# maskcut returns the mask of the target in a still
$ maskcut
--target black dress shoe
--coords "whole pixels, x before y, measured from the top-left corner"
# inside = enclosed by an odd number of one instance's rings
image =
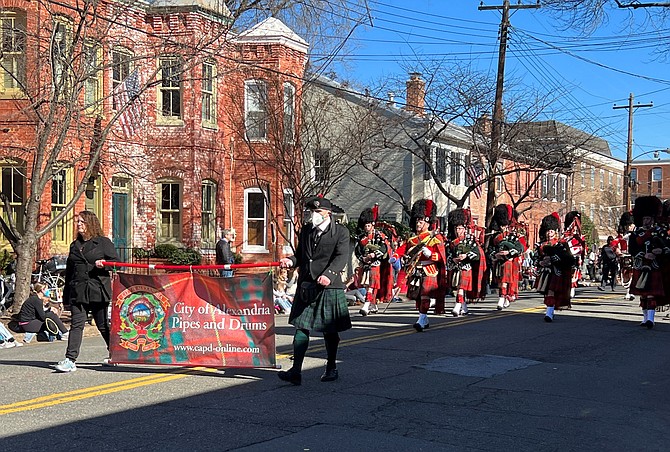
[[[650,320],[647,320],[645,323],[646,328],[648,329],[652,329],[654,326],[654,322]]]
[[[414,329],[418,332],[422,332],[424,331],[424,327],[420,324],[418,322],[413,325]]]
[[[292,368],[286,371],[279,371],[278,374],[279,379],[283,381],[289,382],[294,385],[301,385],[301,373]]]
[[[320,379],[321,382],[325,382],[334,381],[338,379],[338,373],[337,369],[326,369],[324,373],[322,375]]]
[[[597,290],[604,291],[604,287],[600,286],[596,287],[599,289]]]
[[[545,316],[544,319],[545,322],[550,323],[553,321],[553,318],[549,316]]]

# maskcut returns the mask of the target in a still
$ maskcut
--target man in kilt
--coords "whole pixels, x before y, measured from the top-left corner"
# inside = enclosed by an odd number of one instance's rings
[[[628,243],[632,232],[635,228],[634,220],[631,212],[624,212],[620,218],[617,230],[618,234],[614,241],[613,246],[616,246],[620,252],[619,257],[619,269],[621,277],[621,283],[626,289],[626,294],[623,299],[631,302],[635,297],[629,293],[631,284],[633,259],[628,250]]]
[[[295,267],[299,268],[298,287],[289,316],[289,323],[296,327],[293,343],[294,351],[293,367],[286,371],[281,371],[277,374],[281,380],[297,385],[301,385],[301,369],[309,344],[310,331],[323,332],[327,358],[326,370],[321,377],[322,382],[335,381],[338,377],[336,362],[337,352],[340,339],[339,332],[352,328],[341,274],[350,258],[348,229],[341,225],[333,222],[331,217],[332,203],[324,197],[313,197],[306,203],[306,207],[311,213],[311,222],[304,225],[300,232],[296,255],[280,259],[280,267],[285,268]]]
[[[491,228],[493,235],[491,242],[492,251],[490,253],[499,293],[497,308],[499,310],[509,307],[510,303],[514,301],[518,295],[518,287],[521,274],[521,264],[519,259],[526,250],[525,237],[522,233],[522,229],[516,227],[516,216],[512,206],[508,204],[501,204],[495,207]]]
[[[570,297],[570,292],[572,276],[572,269],[574,258],[565,239],[560,236],[560,216],[555,212],[544,217],[541,223],[539,232],[540,240],[538,247],[538,276],[536,280],[536,290],[544,296],[544,304],[546,305],[545,322],[553,322],[555,309],[571,308]]]
[[[359,235],[354,252],[361,265],[360,268],[359,282],[366,290],[366,297],[364,305],[359,312],[362,316],[366,316],[370,313],[377,313],[378,309],[377,304],[378,292],[381,287],[381,268],[382,260],[388,259],[388,241],[385,235],[380,231],[375,229],[375,220],[373,210],[368,208],[361,212],[358,222],[358,229]]]
[[[585,238],[582,234],[581,215],[580,211],[571,211],[566,214],[564,221],[564,239],[568,244],[570,251],[574,258],[571,283],[570,295],[571,299],[575,297],[575,291],[579,281],[582,277],[581,270],[584,262],[586,251],[586,243]]]
[[[670,245],[670,239],[668,235],[668,229],[659,223],[659,219],[662,215],[662,202],[655,196],[644,196],[636,198],[633,210],[634,223],[637,227],[631,235],[629,242],[629,250],[634,260],[633,265],[633,273],[630,293],[639,296],[643,315],[641,326],[645,326],[649,329],[653,328],[656,309],[669,304],[670,300],[666,292],[664,272],[667,273],[668,252]]]
[[[410,227],[417,233],[397,248],[393,256],[396,260],[404,255],[407,272],[407,298],[415,300],[419,314],[419,318],[413,326],[417,332],[422,332],[430,326],[427,315],[430,308],[430,298],[436,299],[435,312],[444,312],[445,284],[445,272],[446,256],[443,236],[435,231],[437,209],[433,201],[429,199],[422,199],[415,202],[411,210]]]
[[[448,213],[448,233],[449,243],[448,264],[452,278],[450,286],[456,291],[456,300],[451,314],[456,317],[468,313],[467,302],[468,298],[475,299],[475,288],[480,286],[483,273],[475,270],[475,265],[479,263],[483,254],[480,246],[471,230],[471,217],[469,209],[458,208]]]

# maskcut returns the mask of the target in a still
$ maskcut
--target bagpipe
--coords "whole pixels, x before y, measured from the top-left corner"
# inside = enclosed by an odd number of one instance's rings
[[[405,254],[406,260],[406,275],[413,275],[419,262],[420,262],[422,255],[422,251],[425,246],[438,234],[437,230],[433,230],[415,245],[410,248]]]
[[[649,279],[649,275],[652,271],[656,271],[660,270],[660,263],[656,256],[652,259],[647,259],[646,255],[656,249],[660,249],[666,252],[670,251],[668,247],[670,243],[670,239],[667,229],[656,225],[651,228],[639,228],[631,234],[631,242],[629,245],[629,249],[633,254],[633,268],[640,271],[640,276],[636,284],[636,288],[641,289],[646,289]]]
[[[449,249],[447,261],[447,270],[463,269],[464,266],[469,264],[461,261],[457,262],[452,259],[464,254],[471,256],[474,252],[478,257],[480,245],[475,235],[468,232],[463,239],[457,238],[453,240]]]

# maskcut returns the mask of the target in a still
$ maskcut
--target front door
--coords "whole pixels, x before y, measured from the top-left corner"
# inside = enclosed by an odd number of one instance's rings
[[[115,192],[112,197],[112,237],[113,243],[119,254],[120,259],[124,262],[129,262],[130,255],[128,245],[130,241],[128,224],[130,224],[129,211],[129,203],[128,194]]]

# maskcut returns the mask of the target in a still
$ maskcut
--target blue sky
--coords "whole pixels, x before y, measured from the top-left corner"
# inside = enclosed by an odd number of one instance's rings
[[[588,37],[579,37],[575,31],[561,29],[549,12],[541,8],[519,10],[513,13],[510,20],[512,27],[506,65],[506,77],[521,79],[524,84],[552,93],[563,92],[542,119],[554,119],[595,134],[607,140],[615,157],[625,160],[628,119],[627,109],[612,109],[613,105],[627,105],[629,93],[634,93],[635,103],[653,103],[654,107],[635,109],[633,157],[652,150],[670,148],[670,63],[658,58],[658,43],[670,44],[670,28],[659,33],[632,31],[624,24],[631,13],[637,21],[652,10],[612,10],[609,24]],[[347,57],[347,78],[364,86],[387,76],[403,74],[398,62],[417,52],[429,58],[474,61],[477,69],[495,74],[497,67],[498,33],[501,15],[500,11],[478,11],[480,0],[369,0],[373,25],[360,26],[351,38],[356,51]],[[484,5],[502,5],[502,0],[485,0]],[[525,0],[526,5],[535,2]]]

